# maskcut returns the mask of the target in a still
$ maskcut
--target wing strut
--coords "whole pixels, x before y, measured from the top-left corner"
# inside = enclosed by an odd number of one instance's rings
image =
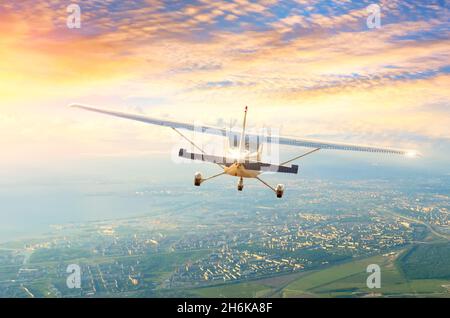
[[[215,175],[209,177],[201,180],[202,183],[206,181],[220,176],[225,174],[225,172],[220,172],[222,173],[219,173]]]
[[[257,176],[255,178],[258,180],[266,186],[276,193],[277,192],[276,189],[271,186],[263,180]]]
[[[200,151],[205,155],[207,155],[203,150],[203,149],[198,146],[191,140],[182,133],[177,129],[173,127],[170,127],[182,137],[186,140],[193,146]],[[224,168],[223,165],[219,164],[220,163],[214,162],[223,169]]]
[[[321,149],[322,148],[316,148],[312,150],[305,153],[301,155],[284,162],[279,165],[282,166],[286,164],[301,158],[313,153]]]

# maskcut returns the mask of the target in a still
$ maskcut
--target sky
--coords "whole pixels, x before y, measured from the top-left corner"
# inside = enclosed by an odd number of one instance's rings
[[[223,126],[236,119],[240,122],[244,105],[249,105],[249,122],[250,126],[279,128],[284,135],[350,142],[419,150],[425,155],[421,162],[423,166],[432,166],[442,173],[449,174],[450,138],[450,42],[449,5],[447,1],[341,1],[265,0],[167,1],[151,0],[61,1],[53,0],[13,1],[4,0],[0,4],[0,175],[13,176],[22,172],[63,171],[94,158],[120,158],[125,162],[136,156],[158,157],[171,151],[178,138],[170,130],[84,112],[66,107],[71,103],[83,103],[111,109],[141,113],[151,116]],[[77,3],[81,9],[81,28],[67,28],[67,5]],[[380,28],[369,28],[367,6],[377,4],[381,7]]]

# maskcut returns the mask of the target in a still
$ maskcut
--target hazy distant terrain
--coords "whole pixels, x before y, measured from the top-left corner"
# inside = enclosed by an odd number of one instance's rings
[[[446,190],[450,181],[446,176],[415,180],[413,184],[407,179],[320,179],[308,177],[287,180],[287,195],[280,201],[255,183],[248,183],[243,193],[237,193],[231,177],[198,188],[175,183],[141,185],[137,183],[79,185],[68,185],[57,190],[73,198],[34,194],[28,202],[9,203],[14,210],[19,206],[30,211],[29,221],[41,214],[45,218],[32,226],[43,225],[44,231],[30,239],[12,239],[0,246],[0,296],[7,297],[87,297],[93,296],[136,297],[210,296],[219,297],[286,297],[449,296],[450,274],[448,219],[450,199]],[[367,264],[379,264],[382,269],[382,289],[369,290],[365,284]],[[82,289],[70,289],[66,287],[67,264],[80,264],[82,271]],[[39,212],[45,207],[52,206],[56,208],[49,214]],[[76,210],[93,213],[80,214],[62,213]],[[50,227],[45,227],[46,217],[52,220]],[[33,198],[42,204],[33,206]],[[67,190],[78,188],[75,194]]]

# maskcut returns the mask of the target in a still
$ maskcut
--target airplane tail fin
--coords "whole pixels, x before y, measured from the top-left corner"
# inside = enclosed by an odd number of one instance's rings
[[[241,135],[239,148],[242,153],[244,151],[245,143],[245,136],[246,122],[248,106],[245,106],[244,115],[244,117],[242,131]]]
[[[262,161],[262,155],[263,147],[263,143],[259,144],[257,151],[257,161]]]

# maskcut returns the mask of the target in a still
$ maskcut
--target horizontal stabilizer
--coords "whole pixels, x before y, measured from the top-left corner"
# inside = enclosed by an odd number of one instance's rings
[[[250,161],[241,162],[247,170],[259,171],[264,172],[270,172],[287,173],[298,174],[298,165],[284,166],[276,165],[268,163]],[[222,156],[218,156],[203,154],[189,152],[185,149],[179,149],[179,157],[181,157],[192,160],[196,160],[214,163],[220,164],[224,165],[228,167],[235,163],[235,159],[227,158]]]
[[[179,152],[179,157],[181,157],[192,160],[195,160],[208,162],[222,164],[226,165],[226,158],[212,155],[193,153],[189,152],[185,149],[180,149]],[[232,163],[234,162],[230,162],[230,166]]]

